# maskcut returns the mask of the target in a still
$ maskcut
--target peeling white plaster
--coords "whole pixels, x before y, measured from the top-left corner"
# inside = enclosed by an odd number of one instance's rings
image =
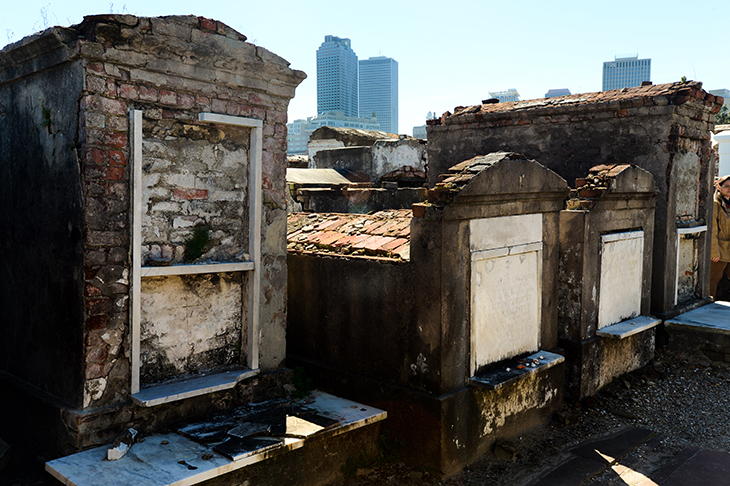
[[[89,380],[85,383],[84,396],[84,408],[87,408],[91,403],[93,401],[99,400],[103,395],[107,384],[105,378],[96,378],[98,379]]]

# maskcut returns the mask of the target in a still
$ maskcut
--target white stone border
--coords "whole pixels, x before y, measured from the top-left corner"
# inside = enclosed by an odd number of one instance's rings
[[[131,391],[132,395],[140,393],[140,361],[141,279],[145,277],[243,271],[251,272],[249,279],[249,298],[247,332],[248,351],[247,358],[248,370],[221,373],[219,382],[212,390],[210,386],[199,387],[200,380],[186,380],[190,387],[182,390],[179,385],[173,395],[153,393],[155,398],[151,403],[144,399],[137,402],[152,405],[186,398],[232,387],[240,380],[258,372],[259,360],[259,346],[261,279],[261,232],[262,210],[262,159],[263,121],[256,119],[210,113],[200,113],[197,119],[201,122],[233,125],[251,128],[249,154],[249,180],[250,208],[249,247],[250,261],[192,265],[174,265],[163,267],[141,267],[142,219],[142,138],[143,111],[131,110],[129,114],[131,139],[132,189],[132,214],[131,218],[132,234],[132,275],[130,291],[131,301],[132,342],[131,369]],[[144,391],[149,395],[152,390],[148,389]],[[216,378],[215,374],[207,378]]]
[[[687,227],[677,228],[676,258],[675,276],[675,280],[674,305],[676,308],[678,301],[678,291],[679,271],[680,241],[681,235],[686,234],[699,233],[707,231],[707,225],[703,225],[701,226]]]

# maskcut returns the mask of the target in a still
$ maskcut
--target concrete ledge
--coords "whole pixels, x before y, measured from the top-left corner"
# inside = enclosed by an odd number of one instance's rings
[[[215,451],[215,444],[201,444],[177,434],[147,436],[143,442],[134,444],[124,457],[116,461],[105,461],[108,446],[96,448],[46,463],[46,471],[66,485],[75,486],[89,486],[101,484],[112,486],[143,484],[147,486],[190,485],[235,473],[248,466],[281,457],[289,452],[307,447],[309,438],[281,437],[279,447],[262,449],[251,454],[242,455],[240,460],[234,461]],[[327,439],[376,423],[386,418],[386,413],[382,410],[316,391],[311,396],[302,401],[306,407],[313,409],[323,416],[337,420],[340,424],[316,434],[316,440]],[[306,480],[300,476],[295,484],[306,484]],[[275,467],[268,473],[275,478],[277,472]],[[278,481],[267,484],[284,484]]]
[[[602,337],[616,339],[624,339],[635,334],[645,331],[654,327],[661,323],[661,319],[659,319],[647,316],[638,316],[638,317],[630,319],[608,326],[602,328],[596,331],[596,335]]]
[[[534,354],[520,360],[516,360],[505,365],[496,370],[480,375],[469,378],[469,384],[478,387],[496,391],[506,386],[520,381],[538,372],[544,371],[566,360],[563,356],[545,351],[540,351]]]
[[[238,369],[184,380],[177,382],[164,384],[144,389],[132,396],[132,400],[138,405],[145,407],[150,407],[224,390],[233,388],[240,381],[258,374],[260,370]]]
[[[693,329],[701,331],[711,331],[720,334],[730,334],[730,302],[715,302],[677,316],[671,319],[665,320],[665,327],[669,329],[674,328],[678,328]]]

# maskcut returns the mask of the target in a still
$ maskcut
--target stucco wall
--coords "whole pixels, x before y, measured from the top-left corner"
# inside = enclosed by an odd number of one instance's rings
[[[673,312],[676,274],[677,221],[709,221],[713,169],[709,142],[713,116],[719,108],[715,97],[701,90],[701,83],[676,83],[598,93],[574,95],[554,99],[476,106],[458,110],[428,124],[429,186],[435,185],[439,176],[458,161],[500,150],[516,151],[536,159],[571,182],[597,164],[634,164],[650,172],[655,178],[659,195],[656,202],[652,306],[653,313],[662,314]],[[685,300],[697,300],[707,297],[708,256],[709,234],[704,234],[698,244],[695,266],[699,275]]]

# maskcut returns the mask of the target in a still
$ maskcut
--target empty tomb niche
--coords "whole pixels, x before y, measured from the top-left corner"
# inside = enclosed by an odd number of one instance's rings
[[[240,271],[249,260],[250,196],[250,144],[252,128],[243,126],[192,124],[143,117],[141,182],[140,241],[141,269],[139,319],[139,384],[141,388],[187,376],[240,367],[247,362],[248,273]]]

